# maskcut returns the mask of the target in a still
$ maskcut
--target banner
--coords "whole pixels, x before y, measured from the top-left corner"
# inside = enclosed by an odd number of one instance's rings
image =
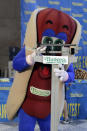
[[[72,119],[87,119],[87,80],[75,80],[74,82],[70,84],[66,84],[66,98],[68,105],[69,117]],[[8,96],[10,88],[11,88],[13,81],[13,80],[7,78],[3,78],[1,79],[0,80],[0,122],[8,122],[9,120],[7,119],[6,106]],[[13,120],[13,122],[17,122],[18,120],[18,118],[17,118]]]
[[[87,81],[85,80],[75,80],[74,82],[70,84],[66,84],[66,98],[68,105],[69,117],[72,119],[87,119]],[[7,100],[9,93],[9,91],[12,85],[13,81],[13,79],[6,78],[2,78],[1,80],[0,78],[0,122],[9,122],[8,118],[7,120],[6,106]],[[18,122],[18,117],[12,121],[13,122]],[[61,120],[63,117],[64,116],[61,116]]]
[[[5,78],[0,78],[0,122],[6,122],[10,121],[7,119],[6,106],[8,96],[10,88],[11,88],[13,81],[13,79]],[[19,119],[17,118],[12,121],[16,121],[15,122]]]
[[[76,80],[72,83],[70,84],[72,85],[68,84],[66,86],[66,98],[68,105],[69,117],[71,117],[73,119],[87,119],[87,80]]]
[[[75,18],[81,23],[82,27],[82,32],[81,39],[79,45],[81,47],[81,51],[80,49],[77,55],[78,57],[78,62],[75,64],[74,65],[75,70],[77,68],[81,68],[87,70],[87,56],[86,58],[87,54],[87,0],[77,0],[79,1],[73,0],[21,0],[21,48],[23,45],[23,43],[25,35],[27,22],[29,21],[30,16],[34,9],[42,7],[46,7],[55,8],[64,12]]]

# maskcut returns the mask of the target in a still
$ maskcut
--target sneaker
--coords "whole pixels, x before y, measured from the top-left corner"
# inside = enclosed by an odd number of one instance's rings
[[[69,124],[70,122],[69,118],[65,119],[61,122],[64,124]]]

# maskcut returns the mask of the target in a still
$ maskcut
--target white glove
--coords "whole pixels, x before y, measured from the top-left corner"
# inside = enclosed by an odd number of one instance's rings
[[[60,81],[62,82],[66,82],[68,80],[69,76],[67,72],[63,70],[60,70],[57,68],[54,69],[55,75],[55,76],[59,77]]]
[[[26,61],[29,65],[33,66],[31,65],[34,65],[35,61],[34,62],[34,57],[35,57],[37,52],[40,52],[39,56],[40,55],[42,54],[40,53],[44,53],[42,52],[46,50],[46,47],[38,47],[33,53],[27,56],[26,57]]]

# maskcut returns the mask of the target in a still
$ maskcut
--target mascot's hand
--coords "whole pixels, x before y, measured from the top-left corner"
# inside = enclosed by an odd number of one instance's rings
[[[66,82],[68,80],[69,76],[67,72],[65,71],[63,70],[65,69],[61,69],[61,71],[59,68],[55,68],[54,70],[55,74],[55,76],[59,77],[60,81],[62,82]]]
[[[27,56],[26,57],[26,61],[29,65],[33,66],[31,65],[34,65],[35,61],[34,62],[34,58],[39,51],[39,55],[41,55],[41,53],[44,53],[42,52],[46,50],[46,47],[38,47],[33,53]]]

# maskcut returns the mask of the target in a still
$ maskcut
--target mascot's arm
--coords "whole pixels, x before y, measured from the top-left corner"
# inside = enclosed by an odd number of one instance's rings
[[[29,63],[28,65],[26,61],[25,51],[25,47],[23,48],[22,48],[18,54],[17,54],[13,60],[13,67],[15,70],[20,72],[23,71],[29,67]]]
[[[66,83],[73,82],[75,77],[74,68],[73,69],[73,64],[70,64],[67,70],[68,76],[69,76],[67,81],[66,82]]]
[[[34,59],[35,55],[36,57],[36,52],[39,52],[39,55],[43,55],[40,53],[44,53],[42,52],[46,50],[46,47],[39,47],[29,55],[26,56],[25,50],[25,46],[24,48],[22,48],[20,52],[17,54],[13,60],[13,68],[18,71],[20,72],[23,71],[31,66],[33,66],[35,62]]]

